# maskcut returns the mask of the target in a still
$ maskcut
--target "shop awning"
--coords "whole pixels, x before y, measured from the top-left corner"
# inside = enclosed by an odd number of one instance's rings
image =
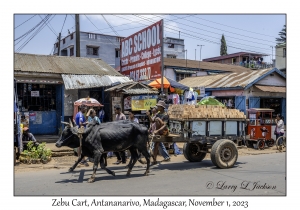
[[[255,87],[256,87],[262,91],[267,92],[272,92],[285,93],[286,91],[286,87],[269,86],[267,86],[255,85]]]
[[[117,83],[125,83],[131,81],[128,77],[122,76],[112,76],[106,75],[102,76],[98,75],[70,75],[62,74],[63,82],[64,80],[65,89],[81,89],[86,88],[103,87],[107,87]]]

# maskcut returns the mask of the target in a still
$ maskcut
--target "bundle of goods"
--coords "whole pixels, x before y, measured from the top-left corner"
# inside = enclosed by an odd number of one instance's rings
[[[180,104],[176,105],[169,105],[168,112],[169,118],[172,120],[196,119],[205,119],[209,118],[209,119],[213,118],[218,119],[222,118],[225,119],[246,119],[246,115],[242,112],[240,110],[234,109],[228,109],[225,107],[217,105],[185,105]]]

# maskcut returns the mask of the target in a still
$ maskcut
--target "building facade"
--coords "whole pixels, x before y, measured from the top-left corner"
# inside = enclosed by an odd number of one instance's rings
[[[164,54],[163,56],[167,58],[185,59],[185,50],[184,39],[180,39],[169,37],[165,37],[164,40]]]
[[[286,44],[280,44],[275,47],[276,51],[275,53],[276,55],[275,64],[276,68],[284,72],[285,74],[286,70]]]
[[[99,58],[108,64],[112,67],[116,69],[120,66],[120,42],[122,37],[101,34],[95,33],[84,32],[80,31],[80,57]],[[60,47],[57,41],[54,45],[54,50],[53,54],[61,56],[76,56],[76,33],[74,32],[60,40]],[[58,52],[58,48],[60,48],[59,50]]]
[[[210,62],[226,64],[237,65],[243,66],[249,68],[256,69],[260,69],[273,67],[272,62],[266,62],[268,54],[260,54],[248,52],[237,52],[239,53],[235,53],[226,55],[203,59],[203,61]]]

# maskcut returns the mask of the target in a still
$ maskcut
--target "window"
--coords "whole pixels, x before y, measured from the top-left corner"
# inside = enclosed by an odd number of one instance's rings
[[[118,58],[120,57],[120,50],[117,50],[116,48],[115,53],[115,57]]]
[[[167,54],[167,58],[176,58],[176,55],[172,54]]]
[[[174,48],[174,44],[168,44],[168,48]]]
[[[98,56],[98,51],[99,47],[87,47],[87,55],[94,55]]]
[[[70,56],[74,56],[74,48],[70,48]]]
[[[176,80],[177,82],[185,78],[190,77],[191,77],[191,74],[176,74]]]
[[[71,41],[73,38],[73,34],[71,34],[70,37]]]
[[[95,34],[93,34],[89,33],[88,36],[89,39],[97,39],[97,35]]]
[[[283,57],[286,57],[286,48],[283,48]]]
[[[63,44],[65,44],[65,37],[63,40]]]

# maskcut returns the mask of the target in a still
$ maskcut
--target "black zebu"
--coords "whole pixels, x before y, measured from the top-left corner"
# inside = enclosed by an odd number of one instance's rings
[[[73,171],[84,156],[94,157],[93,173],[91,177],[87,182],[94,182],[95,176],[97,170],[98,164],[110,174],[114,175],[114,173],[105,167],[106,165],[103,155],[99,149],[99,142],[101,137],[101,142],[105,153],[111,151],[121,151],[126,149],[130,149],[131,157],[128,167],[127,176],[129,176],[132,169],[138,159],[137,150],[143,154],[146,159],[147,163],[147,167],[144,175],[148,175],[149,171],[150,161],[150,156],[147,150],[148,138],[148,131],[146,127],[142,125],[129,122],[131,121],[119,121],[97,124],[95,122],[88,124],[88,125],[83,134],[82,143],[82,151],[81,155],[73,166],[68,171]],[[70,123],[62,122],[67,125],[63,131],[61,137],[56,143],[56,147],[67,146],[71,148],[76,148],[80,146],[80,142],[78,134],[78,127],[73,127],[71,120]]]

